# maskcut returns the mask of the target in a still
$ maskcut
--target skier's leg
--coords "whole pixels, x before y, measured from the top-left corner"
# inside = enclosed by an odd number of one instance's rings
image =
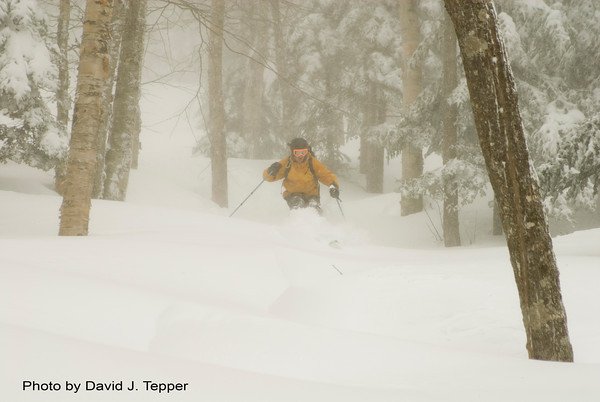
[[[320,206],[320,200],[318,196],[307,196],[306,201],[307,199],[307,206],[313,208],[317,211],[319,215],[322,215],[322,210]]]
[[[293,209],[304,208],[306,203],[302,196],[302,194],[298,193],[292,193],[285,199],[290,209]]]

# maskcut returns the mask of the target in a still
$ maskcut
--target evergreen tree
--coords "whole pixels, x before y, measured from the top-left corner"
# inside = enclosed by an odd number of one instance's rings
[[[600,30],[596,17],[599,7],[595,1],[530,2],[506,0],[499,0],[498,26],[504,37],[519,96],[523,121],[534,167],[540,172],[544,171],[540,185],[547,211],[555,218],[571,219],[576,206],[594,206],[595,192],[586,191],[565,191],[565,181],[548,179],[559,170],[552,167],[569,152],[569,138],[594,132],[579,128],[588,125],[600,108],[600,69],[597,62],[600,57]],[[450,178],[458,184],[459,205],[469,204],[475,197],[484,194],[488,185],[484,172],[483,159],[477,145],[466,81],[461,73],[458,84],[449,98],[440,91],[446,80],[438,74],[441,69],[440,26],[441,16],[437,0],[420,1],[420,16],[425,34],[412,63],[422,63],[424,88],[415,105],[406,116],[396,138],[401,142],[416,127],[427,150],[426,154],[440,153],[442,125],[439,116],[447,103],[458,106],[456,125],[458,132],[457,159],[441,168],[426,172],[420,178],[403,183],[400,190],[404,193],[421,194],[439,200],[443,199],[443,182]]]
[[[67,142],[65,130],[59,127],[44,98],[56,88],[56,68],[52,62],[49,47],[45,16],[35,0],[0,0],[0,162],[11,160],[24,163],[46,170],[54,167],[65,154]]]
[[[441,1],[437,0],[419,1],[418,12],[422,34],[421,39],[412,57],[406,62],[420,69],[422,76],[422,89],[411,105],[403,110],[402,117],[395,130],[391,130],[387,143],[393,155],[399,153],[408,141],[423,149],[425,157],[434,154],[442,156],[443,165],[425,172],[420,176],[401,182],[399,189],[403,196],[415,198],[424,197],[428,200],[445,203],[449,201],[447,188],[452,186],[452,203],[457,205],[448,208],[447,215],[450,211],[471,203],[476,197],[484,195],[488,182],[482,155],[478,144],[472,115],[472,111],[464,73],[459,58],[455,62],[459,71],[455,80],[447,76],[451,62],[447,60],[448,42],[456,39],[454,33],[450,38],[445,31],[443,22],[446,14]],[[452,126],[456,131],[456,139],[451,151],[444,149],[447,126]],[[455,108],[455,116],[448,118],[447,112]],[[452,87],[448,85],[455,81]]]
[[[339,2],[328,0],[312,0],[305,9],[311,11],[295,22],[289,34],[290,77],[306,94],[297,98],[294,107],[293,126],[298,128],[297,135],[307,138],[322,161],[333,170],[339,171],[347,160],[340,150],[340,146],[345,142],[342,103],[342,84],[341,79],[344,69],[348,66],[351,53],[347,51],[347,43],[341,33],[340,26],[345,16],[356,4],[352,2]]]
[[[589,209],[594,209],[596,205],[595,200],[600,190],[600,113],[579,125],[566,133],[556,154],[556,160],[551,163],[542,164],[538,169],[542,190],[545,197],[545,205],[547,210],[554,215],[568,220],[572,218],[573,207],[583,207]]]
[[[366,174],[366,191],[379,193],[383,192],[383,169],[387,134],[392,123],[387,114],[394,114],[399,107],[402,90],[402,69],[399,67],[402,61],[400,32],[398,24],[398,6],[396,2],[386,1],[365,3],[360,1],[354,1],[339,25],[340,37],[344,39],[344,51],[348,54],[345,58],[348,62],[344,67],[340,82],[342,107],[351,113],[352,118],[357,119],[358,133],[350,132],[349,137],[360,136],[360,164],[361,172]]]

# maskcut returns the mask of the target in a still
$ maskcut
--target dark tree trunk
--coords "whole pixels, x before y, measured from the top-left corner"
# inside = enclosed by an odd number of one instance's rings
[[[442,152],[443,164],[446,165],[457,158],[457,134],[456,121],[458,113],[456,105],[447,103],[450,97],[457,84],[456,37],[454,31],[451,20],[447,16],[444,22],[443,67],[443,97],[445,100],[443,114],[443,133]],[[453,177],[444,180],[443,235],[444,239],[444,243],[446,247],[460,246],[461,244],[459,225],[459,210],[458,187]]]
[[[131,2],[128,9],[120,53],[114,102],[112,126],[109,141],[109,149],[106,155],[106,176],[104,186],[104,199],[125,201],[132,160],[133,147],[138,134],[140,114],[139,103],[141,95],[141,78],[144,50],[145,21],[147,0],[137,0]]]
[[[224,0],[212,0],[211,19],[212,25],[209,42],[210,50],[208,71],[209,85],[209,123],[210,131],[209,136],[211,144],[212,190],[212,200],[221,207],[228,207],[228,199],[227,163],[226,134],[224,128],[224,104],[222,88],[222,56],[223,36],[224,14]]]
[[[526,335],[529,357],[533,359],[559,361],[573,361],[573,352],[568,333],[566,313],[563,305],[559,281],[559,274],[536,180],[533,176],[517,99],[515,85],[503,43],[498,32],[496,12],[492,0],[445,0],[445,4],[454,24],[460,47],[478,135],[491,183],[497,200],[518,290]]]
[[[68,236],[82,236],[88,234],[89,218],[94,175],[95,171],[97,136],[102,114],[102,98],[108,76],[110,37],[110,24],[113,8],[113,1],[101,0],[88,0],[86,7],[80,55],[72,133],[70,141],[64,196],[61,208],[59,235]]]
[[[494,199],[493,204],[493,221],[492,234],[495,236],[499,236],[503,234],[502,223],[499,210],[498,204]]]

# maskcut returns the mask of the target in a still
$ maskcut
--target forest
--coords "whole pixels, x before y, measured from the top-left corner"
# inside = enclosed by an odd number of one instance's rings
[[[158,327],[147,349],[181,359],[189,348],[196,361],[236,370],[335,384],[336,389],[307,388],[310,400],[346,400],[346,386],[364,383],[377,390],[375,400],[387,400],[384,382],[370,381],[368,375],[347,373],[336,379],[325,372],[311,378],[309,364],[298,369],[260,362],[233,333],[244,332],[246,311],[261,311],[248,318],[251,337],[272,332],[284,336],[278,352],[289,355],[296,332],[283,323],[310,325],[309,338],[323,348],[348,336],[376,356],[386,341],[351,338],[361,332],[397,339],[405,329],[392,306],[400,296],[375,296],[380,291],[394,288],[412,294],[405,278],[426,274],[403,264],[404,259],[433,268],[438,280],[449,270],[457,276],[472,258],[480,267],[463,275],[495,293],[484,268],[490,266],[496,280],[504,280],[500,270],[509,271],[514,295],[502,295],[502,315],[489,306],[493,318],[516,313],[518,324],[489,324],[473,318],[474,331],[502,344],[520,340],[530,361],[578,362],[577,356],[588,356],[580,379],[544,393],[534,380],[529,397],[564,396],[571,386],[580,386],[579,400],[589,400],[600,391],[585,380],[600,370],[598,353],[578,354],[600,336],[600,328],[575,315],[575,328],[588,328],[589,337],[571,336],[566,318],[575,310],[600,311],[600,299],[582,300],[599,264],[600,209],[600,4],[595,0],[193,0],[0,0],[0,185],[4,214],[0,243],[19,251],[32,241],[41,246],[49,262],[11,250],[1,268],[14,289],[25,289],[20,264],[36,270],[27,274],[41,282],[49,268],[65,281],[54,285],[54,291],[67,294],[79,268],[88,276],[158,293],[146,297],[150,304],[172,291],[186,296],[155,311],[139,309]],[[287,209],[286,183],[295,150],[290,141],[301,137],[308,143],[319,211]],[[138,351],[138,345],[108,341],[95,327],[105,321],[89,322],[89,335],[76,335],[74,322],[58,329],[34,313],[29,323],[8,312],[0,317],[7,340],[17,328],[34,328]],[[249,352],[245,360],[196,348],[193,337]],[[294,386],[261,377],[260,400],[275,383],[274,401],[293,393]],[[41,300],[20,295],[5,301],[23,311],[39,311]],[[210,313],[235,323],[210,337]],[[188,244],[204,251],[207,261],[196,271]],[[378,366],[383,376],[415,367],[415,363]],[[471,338],[451,328],[453,353]],[[345,283],[319,284],[321,268]],[[440,313],[442,300],[425,301],[423,311]],[[478,315],[465,307],[463,313],[448,311],[444,319]],[[477,400],[472,389],[466,399],[459,389],[447,400]],[[145,339],[149,332],[131,324],[132,338]],[[521,362],[514,366],[515,373],[539,373]],[[216,393],[227,400],[246,400],[224,389]],[[377,308],[380,325],[369,321],[369,307]],[[319,177],[321,164],[335,174],[331,180]],[[498,361],[481,360],[468,367],[472,371]],[[322,326],[342,333],[321,336],[315,328]],[[68,249],[77,245],[83,249],[68,263]],[[363,318],[346,321],[331,317],[353,313]],[[445,355],[441,364],[459,364],[460,358]],[[440,283],[431,289],[447,296],[453,294]],[[427,400],[424,382],[414,400]],[[509,327],[518,335],[501,338],[502,328]],[[127,306],[135,297],[124,290],[121,298]],[[273,252],[258,241],[262,237],[274,243]],[[354,399],[365,401],[370,392],[364,388]],[[407,345],[397,343],[390,348],[399,355]],[[363,294],[364,309],[349,293]],[[425,312],[414,325],[430,325]],[[177,368],[182,382],[188,374],[181,363]],[[438,345],[445,336],[441,333],[427,341]],[[308,260],[305,264],[287,261],[296,255]],[[72,313],[76,303],[60,297]],[[336,297],[350,302],[346,309],[337,304]],[[502,347],[493,353],[519,355]],[[246,257],[253,274],[242,271]],[[339,359],[345,352],[338,348],[331,358]],[[414,331],[415,339],[424,336],[426,329]],[[130,247],[144,255],[139,263]],[[268,184],[270,175],[284,183]],[[73,285],[85,294],[88,285]],[[99,304],[109,295],[99,291]],[[280,166],[289,156],[285,174]],[[216,376],[224,382],[231,372]]]
[[[273,159],[285,152],[289,139],[304,136],[313,146],[313,150],[328,167],[341,174],[352,172],[351,158],[341,150],[350,141],[359,140],[359,173],[364,175],[364,191],[382,194],[384,164],[404,154],[396,185],[386,190],[399,193],[403,216],[422,209],[423,198],[442,206],[446,218],[441,235],[448,246],[460,245],[458,210],[489,191],[489,181],[477,137],[465,74],[451,23],[440,0],[414,1],[304,1],[300,2],[254,1],[224,2],[222,32],[216,34],[210,2],[168,1],[132,2],[132,7],[118,0],[107,18],[106,46],[107,70],[103,71],[106,87],[102,106],[92,198],[124,200],[129,169],[136,167],[141,122],[135,122],[142,84],[183,82],[194,89],[186,115],[201,133],[220,132],[198,136],[195,152],[208,155],[223,147],[221,158]],[[519,105],[531,161],[537,173],[544,209],[561,234],[586,225],[576,220],[581,211],[594,211],[598,202],[598,39],[597,8],[594,1],[562,1],[549,6],[543,0],[521,1],[496,1],[498,29],[502,34],[519,98]],[[55,172],[58,191],[65,177],[85,4],[81,1],[42,1],[43,8],[37,8],[34,1],[7,1],[4,10],[2,87],[4,94],[1,162],[10,160]],[[214,163],[219,166],[214,181],[222,183],[213,196],[220,206],[227,206],[226,163]],[[441,159],[439,166],[423,170],[423,159]],[[211,90],[222,95],[221,105],[211,103]],[[220,61],[211,74],[213,47]]]

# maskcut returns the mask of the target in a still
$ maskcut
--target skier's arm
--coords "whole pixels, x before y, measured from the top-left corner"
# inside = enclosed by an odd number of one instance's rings
[[[315,158],[313,158],[313,166],[315,173],[317,177],[320,182],[327,186],[335,185],[336,187],[340,187],[339,186],[336,175],[331,172],[326,166]]]
[[[280,166],[277,172],[274,176],[269,173],[269,170],[270,166],[266,168],[263,172],[263,179],[266,181],[271,182],[275,181],[280,180],[284,177],[288,158],[285,158],[280,161],[279,162]]]

